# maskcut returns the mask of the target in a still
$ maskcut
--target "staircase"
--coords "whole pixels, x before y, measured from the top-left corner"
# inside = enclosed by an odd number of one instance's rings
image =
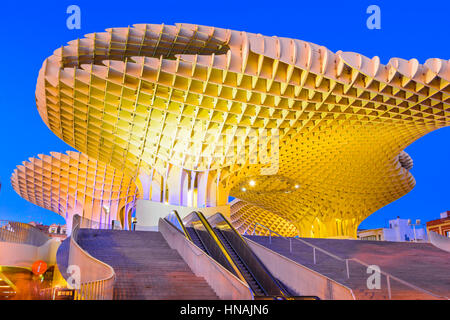
[[[187,299],[192,300],[219,299],[203,278],[195,276],[176,250],[171,249],[160,232],[79,229],[78,242],[82,248],[94,257],[111,266],[115,270],[116,278],[114,293],[114,300],[182,300]]]
[[[305,241],[329,252],[343,260],[338,260],[316,249],[316,263],[314,263],[313,248],[297,240],[292,239],[292,253],[289,249],[289,241],[279,237],[272,237],[270,244],[269,237],[261,236],[245,236],[248,238],[303,265],[352,289],[357,300],[384,300],[389,298],[387,279],[383,274],[381,278],[381,289],[370,289],[366,286],[369,275],[366,267],[352,260],[348,260],[350,277],[348,279],[345,259],[356,258],[368,264],[378,265],[381,270],[416,286],[439,295],[450,296],[450,280],[447,275],[450,265],[450,255],[427,244],[405,243],[373,241],[301,238]],[[391,299],[434,299],[430,295],[420,292],[390,278],[391,294]]]

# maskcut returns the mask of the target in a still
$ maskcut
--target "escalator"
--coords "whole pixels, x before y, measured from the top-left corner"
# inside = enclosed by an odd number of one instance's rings
[[[222,214],[218,213],[206,219],[201,212],[193,212],[181,220],[176,210],[165,219],[186,236],[189,240],[233,274],[249,285],[255,299],[316,299],[316,297],[295,297],[295,295],[291,290],[278,280],[274,278],[264,265],[253,252],[241,236],[226,219]]]
[[[245,278],[244,278],[235,264],[232,258],[227,252],[222,243],[215,234],[205,217],[199,212],[193,212],[185,217],[181,223],[184,227],[186,229],[185,234],[187,234],[189,239],[207,254],[229,271],[245,282]]]
[[[211,255],[210,254],[200,237],[195,228],[191,227],[187,227],[189,228],[186,228],[189,235],[190,235],[191,239],[192,242],[203,251],[209,255]]]
[[[171,224],[174,227],[184,234],[187,239],[188,237],[188,240],[192,241],[191,237],[190,239],[190,235],[187,231],[187,229],[184,224],[184,223],[176,210],[172,210],[170,214],[165,217],[165,220]]]
[[[241,236],[221,213],[217,213],[207,219],[212,227],[213,231],[224,245],[227,251],[235,263],[253,292],[255,299],[288,299],[291,295],[279,281],[273,277],[264,265],[253,252]]]
[[[199,212],[193,212],[188,215],[182,220],[175,210],[164,219],[174,227],[184,234],[186,238],[195,244],[199,248],[215,260],[225,268],[242,280],[245,281],[243,277],[239,272],[238,268],[234,265],[233,261],[226,252],[226,251],[219,239],[215,235],[204,216]]]
[[[264,296],[267,294],[263,288],[258,282],[255,277],[250,270],[250,269],[242,260],[229,242],[225,237],[220,230],[215,230],[216,233],[220,240],[224,245],[226,249],[241,272],[254,294],[254,296]]]
[[[192,242],[203,251],[207,254],[211,255],[209,251],[207,249],[199,234],[199,231],[195,230],[197,229],[193,227],[186,227],[183,222],[178,213],[174,210],[164,219],[184,234],[186,238]]]

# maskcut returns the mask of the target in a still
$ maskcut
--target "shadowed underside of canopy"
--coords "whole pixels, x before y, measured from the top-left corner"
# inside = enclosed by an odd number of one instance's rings
[[[17,167],[12,174],[11,181],[14,190],[23,198],[34,204],[62,215],[70,225],[73,214],[78,214],[84,217],[101,223],[108,224],[113,220],[120,220],[123,226],[129,222],[124,214],[129,208],[133,207],[138,190],[132,179],[126,176],[116,169],[80,153],[69,151],[65,154],[54,152],[49,155],[41,155],[37,158],[32,158]]]

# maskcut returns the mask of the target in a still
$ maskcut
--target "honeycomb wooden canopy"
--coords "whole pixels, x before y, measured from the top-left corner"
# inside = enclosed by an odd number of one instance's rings
[[[270,231],[264,227],[266,227],[284,236],[293,237],[299,234],[296,226],[277,215],[269,211],[263,209],[255,205],[252,205],[247,202],[237,199],[230,204],[230,212],[231,222],[238,232],[244,234],[269,235]]]
[[[105,214],[104,207],[112,217],[103,218],[103,223],[107,219],[116,219],[115,215],[117,210],[133,201],[137,193],[137,189],[132,179],[126,176],[118,170],[78,152],[67,151],[66,154],[51,152],[51,155],[40,155],[36,158],[32,158],[17,167],[12,174],[11,181],[14,190],[23,198],[39,206],[59,214],[66,218],[76,213],[98,221],[100,216]]]
[[[169,164],[187,170],[203,171],[220,170],[217,179],[231,195],[269,212],[293,224],[303,236],[356,236],[356,227],[367,216],[410,191],[415,183],[402,152],[412,142],[429,132],[448,125],[450,120],[450,63],[446,60],[431,58],[421,65],[416,59],[406,60],[394,57],[384,66],[378,57],[369,58],[357,53],[339,51],[334,53],[322,46],[299,40],[189,24],[164,25],[140,24],[132,27],[108,29],[104,32],[89,34],[58,49],[43,64],[37,81],[36,102],[41,117],[54,133],[74,148],[133,177],[152,168],[162,172]],[[255,133],[279,138],[278,171],[273,175],[260,175],[263,163],[250,161],[255,152],[275,153],[269,145],[254,147],[249,138]],[[272,185],[288,177],[301,187],[286,193],[260,193],[243,191],[241,186],[258,175],[258,185]],[[244,151],[234,152],[235,156],[226,156],[229,150],[236,151],[235,140],[245,140]],[[242,162],[237,155],[246,154]]]

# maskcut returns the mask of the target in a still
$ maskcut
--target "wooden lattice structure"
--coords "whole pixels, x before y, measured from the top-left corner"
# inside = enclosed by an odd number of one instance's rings
[[[134,200],[138,194],[138,190],[133,180],[116,169],[80,153],[67,150],[66,154],[54,152],[49,155],[40,155],[36,158],[31,158],[17,167],[12,174],[11,181],[14,190],[22,197],[30,202],[59,214],[66,218],[67,223],[71,225],[73,215],[77,213],[88,219],[94,220],[100,223],[110,225],[112,220],[120,220],[123,227],[129,223],[129,219],[127,215],[134,205]]]
[[[287,234],[295,227],[301,236],[355,236],[358,224],[376,210],[406,194],[414,187],[415,181],[409,171],[413,161],[402,151],[411,143],[429,132],[448,125],[450,120],[450,64],[448,60],[430,59],[421,65],[416,59],[407,60],[393,58],[385,66],[378,57],[370,58],[354,52],[332,52],[325,47],[304,41],[188,24],[178,24],[174,26],[141,24],[131,27],[109,29],[105,32],[90,34],[56,50],[44,63],[38,77],[36,93],[37,106],[42,119],[56,135],[81,152],[137,179],[156,170],[164,180],[171,166],[190,172],[212,172],[215,180],[205,186],[220,185],[215,195],[235,196],[249,204],[236,221],[248,223],[253,219],[267,217],[281,222],[275,224],[282,234],[283,224]],[[259,158],[261,154],[269,154],[277,161],[276,172],[269,175],[260,172],[269,165]],[[277,140],[277,147],[270,143],[254,144],[251,140],[266,135]],[[243,142],[243,148],[235,147],[238,140]],[[242,187],[256,179],[254,186]],[[293,183],[283,184],[287,178]],[[40,200],[48,205],[50,200]]]

